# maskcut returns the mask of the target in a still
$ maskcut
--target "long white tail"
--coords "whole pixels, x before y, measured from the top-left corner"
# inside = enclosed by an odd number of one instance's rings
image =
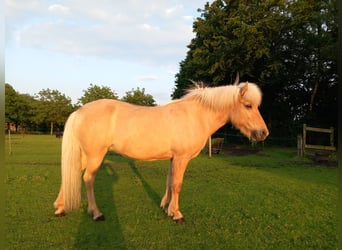
[[[74,128],[74,122],[76,114],[74,111],[69,117],[66,123],[63,135],[62,146],[61,168],[62,182],[62,187],[64,203],[64,207],[65,213],[80,207],[81,195],[81,183],[82,179],[81,177],[82,173],[81,166],[81,151],[78,139],[75,137]]]

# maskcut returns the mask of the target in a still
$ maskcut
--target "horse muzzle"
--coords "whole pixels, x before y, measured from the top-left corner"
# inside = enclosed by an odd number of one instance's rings
[[[267,129],[261,129],[259,130],[253,130],[251,133],[250,140],[253,141],[261,141],[265,140],[269,133]]]

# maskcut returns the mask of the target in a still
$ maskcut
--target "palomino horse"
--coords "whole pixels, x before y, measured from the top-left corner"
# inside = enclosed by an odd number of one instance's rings
[[[166,212],[168,216],[172,216],[174,221],[183,221],[183,216],[179,208],[179,195],[182,185],[184,172],[189,161],[200,153],[208,138],[219,128],[229,121],[252,141],[260,141],[265,139],[269,133],[266,125],[258,110],[261,100],[261,92],[255,84],[246,82],[238,84],[210,88],[197,85],[187,93],[184,97],[161,106],[151,107],[138,106],[115,100],[103,99],[88,103],[70,115],[66,124],[62,144],[61,175],[62,179],[60,191],[54,205],[56,209],[55,215],[61,216],[80,206],[82,171],[88,199],[88,212],[92,215],[94,220],[104,220],[103,216],[96,204],[94,192],[94,183],[98,170],[107,151],[111,150],[128,157],[140,160],[157,160],[170,159],[170,165],[166,185],[166,190],[160,205]]]

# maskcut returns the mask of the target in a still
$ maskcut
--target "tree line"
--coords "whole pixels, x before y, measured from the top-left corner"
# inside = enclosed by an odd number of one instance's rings
[[[338,80],[337,65],[337,39],[338,29],[336,0],[299,0],[295,1],[285,0],[256,1],[251,0],[215,0],[211,4],[207,3],[203,9],[198,9],[200,16],[192,23],[195,36],[191,41],[184,59],[179,63],[179,71],[175,76],[175,86],[171,95],[172,99],[180,98],[191,85],[191,80],[204,82],[209,86],[218,86],[232,83],[239,72],[241,81],[255,82],[262,88],[263,100],[260,110],[269,128],[272,137],[293,138],[299,133],[303,123],[316,127],[337,127],[337,84]],[[53,126],[62,127],[68,114],[80,105],[95,99],[104,98],[118,99],[116,93],[107,87],[101,87],[91,84],[79,101],[78,105],[72,105],[70,99],[56,90],[45,89],[34,96],[19,94],[6,84],[6,121],[39,131],[44,126],[53,131]],[[155,105],[153,97],[145,94],[143,89],[129,91],[121,100],[144,105]],[[231,129],[229,125],[222,128],[225,132]]]
[[[7,129],[10,129],[10,125],[13,124],[17,132],[19,128],[28,131],[38,131],[45,132],[49,131],[52,134],[57,131],[62,131],[68,116],[79,107],[87,103],[98,99],[105,98],[125,101],[136,105],[155,106],[156,103],[152,95],[146,93],[144,88],[140,89],[139,87],[126,92],[125,96],[120,99],[116,92],[109,87],[105,86],[100,86],[91,84],[86,90],[83,90],[83,96],[79,98],[77,104],[72,104],[71,98],[57,90],[43,89],[34,95],[24,94],[20,93],[13,88],[10,84],[6,83],[5,86],[5,120],[7,124]]]
[[[198,10],[201,15],[193,22],[193,29],[195,36],[188,46],[188,51],[184,59],[180,63],[180,69],[176,76],[176,85],[172,94],[172,98],[179,98],[190,85],[189,79],[206,82],[210,86],[218,86],[233,82],[238,71],[242,81],[257,82],[263,92],[263,102],[261,106],[261,111],[272,135],[281,137],[296,136],[303,123],[318,127],[337,127],[337,37],[338,32],[337,13],[337,0],[299,0],[295,1],[285,0],[258,1],[248,0],[216,0]]]

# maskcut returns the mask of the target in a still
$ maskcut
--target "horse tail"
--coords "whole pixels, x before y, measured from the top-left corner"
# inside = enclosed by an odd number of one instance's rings
[[[71,211],[80,207],[81,197],[81,179],[82,174],[81,165],[81,151],[80,144],[75,134],[75,127],[74,125],[77,113],[73,112],[69,117],[66,123],[63,136],[62,145],[61,169],[62,181],[62,188],[64,204],[64,208],[65,212]]]

